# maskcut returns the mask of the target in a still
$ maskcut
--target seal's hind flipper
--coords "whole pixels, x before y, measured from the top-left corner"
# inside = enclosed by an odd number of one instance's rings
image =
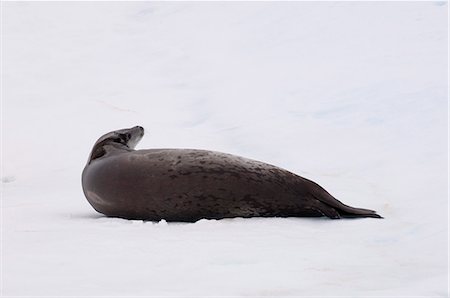
[[[378,215],[375,211],[367,209],[357,208],[346,206],[348,207],[344,209],[346,210],[339,210],[339,214],[340,213],[342,217],[353,218],[371,217],[372,218],[383,218],[382,216]]]
[[[317,211],[323,215],[331,219],[340,219],[341,217],[338,211],[334,208],[318,200],[315,200],[313,206],[314,206],[313,209]]]
[[[345,204],[335,198],[324,189],[316,183],[308,180],[310,184],[313,189],[313,195],[314,199],[327,206],[333,209],[342,217],[362,218],[365,217],[379,218],[383,218],[374,211],[372,210],[352,207]],[[337,218],[335,217],[331,217],[326,214],[325,215],[331,218]]]
[[[315,197],[313,205],[313,209],[319,212],[323,215],[328,217],[332,219],[349,218],[364,218],[368,217],[375,218],[383,218],[374,211],[369,209],[357,208],[346,205],[337,200],[334,200],[340,205],[332,206],[316,198]]]

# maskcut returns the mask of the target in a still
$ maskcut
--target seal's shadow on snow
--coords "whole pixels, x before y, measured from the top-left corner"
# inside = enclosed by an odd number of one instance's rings
[[[170,225],[189,224],[196,224],[206,222],[215,222],[219,221],[223,223],[250,222],[277,220],[290,221],[307,222],[311,223],[316,222],[335,222],[334,220],[330,220],[327,216],[317,217],[251,217],[247,218],[241,217],[226,218],[220,219],[201,219],[197,221],[193,222],[175,221],[169,221],[163,220],[159,221],[143,220],[133,220],[117,217],[109,217],[99,213],[86,213],[70,214],[70,219],[83,220],[110,221],[125,222],[133,222],[140,221],[138,222],[159,223],[165,223]],[[364,219],[357,217],[346,218],[346,221],[351,220],[359,220]]]
[[[73,219],[82,219],[80,220],[89,219],[94,219],[107,218],[107,216],[97,213],[92,212],[90,213],[84,213],[74,214],[70,214],[70,218]]]

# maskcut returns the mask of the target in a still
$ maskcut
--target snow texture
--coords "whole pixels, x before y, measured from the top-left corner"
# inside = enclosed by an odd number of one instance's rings
[[[448,297],[447,107],[448,69],[448,2],[36,2],[4,2],[3,10],[2,199],[2,292],[4,296],[259,296],[382,297],[401,296]],[[138,148],[201,148],[231,153],[280,166],[319,183],[333,195],[349,205],[377,210],[385,219],[338,220],[299,218],[201,220],[193,224],[133,221],[105,217],[95,212],[85,199],[81,187],[81,173],[94,141],[106,132],[136,125],[145,126],[147,133]]]

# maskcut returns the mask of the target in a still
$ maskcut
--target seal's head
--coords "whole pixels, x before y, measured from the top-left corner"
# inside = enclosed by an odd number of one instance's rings
[[[101,157],[105,155],[108,151],[108,149],[117,150],[122,150],[129,151],[133,150],[137,144],[142,138],[144,134],[144,128],[140,126],[135,126],[135,127],[113,131],[106,134],[100,137],[95,144],[93,148],[90,156],[88,162],[89,163],[96,159]]]

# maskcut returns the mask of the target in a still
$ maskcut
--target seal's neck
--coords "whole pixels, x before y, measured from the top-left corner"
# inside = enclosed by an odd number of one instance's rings
[[[105,157],[111,154],[117,154],[132,151],[135,149],[131,149],[127,146],[123,144],[107,142],[108,143],[101,144],[103,143],[97,144],[96,144],[92,150],[92,151],[89,158],[88,163],[89,164],[93,161],[100,158]]]

